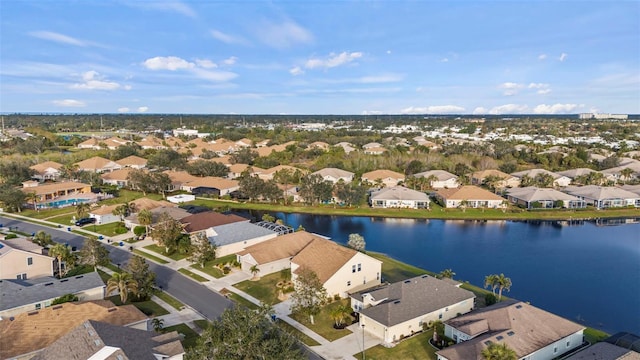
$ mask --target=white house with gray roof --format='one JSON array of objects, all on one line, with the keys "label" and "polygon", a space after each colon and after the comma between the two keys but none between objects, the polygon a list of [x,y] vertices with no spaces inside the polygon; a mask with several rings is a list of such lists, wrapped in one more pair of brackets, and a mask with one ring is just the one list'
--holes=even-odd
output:
[{"label": "white house with gray roof", "polygon": [[430,183],[430,187],[434,189],[451,188],[455,188],[460,185],[458,181],[458,176],[443,170],[432,170],[428,171],[417,173],[412,176],[417,177],[421,177],[428,178],[433,177]]},{"label": "white house with gray roof", "polygon": [[512,203],[523,206],[528,209],[541,208],[568,208],[573,209],[586,207],[586,202],[577,197],[549,188],[541,188],[530,186],[531,187],[515,188],[509,189],[506,191],[508,200]]},{"label": "white house with gray roof", "polygon": [[374,208],[411,208],[415,209],[424,208],[429,208],[429,197],[423,192],[414,190],[401,186],[395,186],[388,188],[383,188],[377,191],[373,191],[370,196],[370,205]]},{"label": "white house with gray roof", "polygon": [[35,311],[50,306],[52,301],[57,298],[67,294],[73,294],[79,297],[79,301],[98,300],[102,300],[105,295],[105,285],[97,272],[92,272],[85,274],[73,277],[58,279],[51,277],[45,277],[29,280],[0,280],[0,318],[8,318],[24,312]]},{"label": "white house with gray roof", "polygon": [[236,222],[212,227],[208,229],[207,234],[209,241],[217,246],[216,253],[216,257],[222,257],[230,254],[234,254],[243,250],[249,246],[254,245],[273,238],[279,234],[276,231],[247,222]]},{"label": "white house with gray roof", "polygon": [[351,294],[351,306],[359,315],[360,324],[368,333],[381,339],[385,343],[391,344],[422,330],[424,325],[438,320],[445,321],[474,310],[475,295],[471,292],[460,288],[446,281],[438,279],[428,275],[424,275],[358,293]]},{"label": "white house with gray roof", "polygon": [[335,184],[341,180],[346,183],[350,183],[353,179],[355,174],[351,172],[344,170],[336,168],[325,168],[310,174],[313,175],[320,175],[325,181],[329,181]]},{"label": "white house with gray roof", "polygon": [[511,173],[511,175],[521,179],[526,176],[532,179],[542,175],[547,175],[553,177],[553,185],[561,187],[567,186],[571,183],[572,179],[567,176],[561,175],[560,174],[543,169],[537,168],[539,169],[531,169],[523,171]]},{"label": "white house with gray roof", "polygon": [[617,207],[628,207],[626,206],[640,207],[640,195],[617,187],[607,187],[592,185],[586,186],[569,186],[562,191],[584,200],[589,205],[591,205],[598,209]]}]

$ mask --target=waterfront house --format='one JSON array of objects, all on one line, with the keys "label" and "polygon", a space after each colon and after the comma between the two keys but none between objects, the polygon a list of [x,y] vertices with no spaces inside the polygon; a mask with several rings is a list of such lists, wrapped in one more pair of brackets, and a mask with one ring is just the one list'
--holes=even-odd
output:
[{"label": "waterfront house", "polygon": [[395,187],[384,188],[371,192],[369,203],[374,208],[411,208],[416,209],[429,208],[429,198],[426,193],[414,190],[401,186],[393,186]]},{"label": "waterfront house", "polygon": [[[640,353],[631,349],[603,341],[595,343],[563,359],[566,360],[636,360],[640,360]],[[640,347],[639,343],[636,347]]]},{"label": "waterfront house", "polygon": [[417,173],[412,176],[416,177],[420,177],[427,178],[433,177],[430,182],[429,186],[434,189],[455,188],[459,186],[458,177],[455,175],[443,170],[431,170],[428,171]]},{"label": "waterfront house", "polygon": [[54,275],[54,263],[55,259],[44,254],[44,248],[22,237],[11,239],[4,239],[0,241],[0,279],[18,279],[22,280],[33,279],[44,277],[50,277]]},{"label": "waterfront house", "polygon": [[326,181],[331,182],[335,184],[341,180],[345,183],[350,183],[353,179],[355,174],[351,172],[344,170],[336,168],[324,168],[313,173],[310,175],[319,175]]},{"label": "waterfront house", "polygon": [[584,200],[589,205],[593,206],[597,209],[620,207],[640,207],[640,195],[617,187],[608,187],[592,185],[586,186],[574,186],[566,187],[563,191],[569,194]]},{"label": "waterfront house", "polygon": [[436,199],[438,199],[443,206],[447,208],[467,207],[474,208],[503,208],[505,199],[491,192],[473,185],[468,185],[457,188],[443,189],[438,190],[435,194]]},{"label": "waterfront house", "polygon": [[113,171],[122,168],[122,166],[113,161],[97,156],[75,163],[79,171],[85,171],[90,172],[101,173]]},{"label": "waterfront house", "polygon": [[508,189],[507,192],[507,198],[510,202],[521,206],[527,209],[533,209],[537,208],[541,209],[556,208],[566,208],[573,209],[586,207],[586,203],[579,198],[550,188],[539,188],[531,186],[533,187],[516,188]]},{"label": "waterfront house", "polygon": [[[60,206],[63,204],[57,204],[55,200],[62,197],[68,198],[82,194],[91,194],[91,185],[78,182],[64,182],[54,183],[38,184],[36,181],[34,184],[30,183],[23,183],[23,187],[21,190],[26,193],[35,193],[37,196],[38,207],[51,207]],[[72,203],[67,204],[72,206]]]},{"label": "waterfront house", "polygon": [[351,295],[351,306],[359,315],[359,322],[366,332],[380,339],[385,343],[390,344],[423,330],[423,326],[438,321],[445,321],[473,310],[475,296],[472,292],[459,288],[460,284],[454,285],[449,281],[438,279],[428,275],[424,275],[352,294]]},{"label": "waterfront house", "polygon": [[34,174],[31,178],[41,181],[51,180],[56,181],[60,176],[63,165],[54,161],[48,161],[30,166],[30,169],[34,170]]},{"label": "waterfront house", "polygon": [[583,332],[585,327],[533,306],[527,303],[515,300],[507,300],[482,309],[477,310],[445,322],[445,336],[452,339],[456,344],[436,352],[438,360],[482,360],[481,351],[493,343],[498,344],[505,344],[516,352],[517,359],[538,360],[549,360],[558,358],[583,344]]},{"label": "waterfront house", "polygon": [[379,183],[384,187],[392,187],[397,185],[405,179],[404,174],[385,169],[381,169],[365,173],[361,177],[363,181],[366,181],[374,186],[378,186]]},{"label": "waterfront house", "polygon": [[484,185],[487,178],[492,177],[500,180],[494,186],[499,189],[506,188],[512,188],[520,186],[520,179],[516,177],[498,170],[494,169],[484,170],[475,172],[471,174],[471,185]]},{"label": "waterfront house", "polygon": [[216,177],[208,176],[195,179],[182,184],[181,190],[187,191],[197,196],[202,195],[209,195],[220,196],[229,195],[230,193],[239,189],[239,181]]},{"label": "waterfront house", "polygon": [[538,176],[546,175],[553,177],[553,186],[562,187],[568,186],[571,183],[572,179],[566,176],[561,175],[547,170],[537,168],[539,169],[531,169],[523,171],[511,173],[511,175],[521,179],[525,176],[530,177],[528,178],[534,179]]}]

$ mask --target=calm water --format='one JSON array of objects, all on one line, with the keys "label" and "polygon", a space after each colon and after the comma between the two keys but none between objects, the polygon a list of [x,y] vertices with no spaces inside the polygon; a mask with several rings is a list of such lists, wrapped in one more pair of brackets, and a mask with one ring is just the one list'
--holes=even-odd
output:
[{"label": "calm water", "polygon": [[340,243],[346,243],[349,233],[359,233],[364,236],[367,250],[385,253],[401,261],[436,272],[449,268],[453,269],[457,278],[482,287],[486,274],[503,273],[512,279],[512,290],[505,295],[522,300],[571,320],[609,332],[628,331],[640,334],[640,223],[614,226],[598,226],[593,223],[565,226],[552,222],[489,221],[485,222],[429,220],[391,219],[363,217],[348,217],[274,213],[273,215],[296,229],[300,224],[308,231],[327,236]]}]

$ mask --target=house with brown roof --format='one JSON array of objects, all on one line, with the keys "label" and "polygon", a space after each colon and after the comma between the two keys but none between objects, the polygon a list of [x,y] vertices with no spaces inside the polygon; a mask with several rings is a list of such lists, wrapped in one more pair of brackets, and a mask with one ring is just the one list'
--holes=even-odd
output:
[{"label": "house with brown roof", "polygon": [[55,259],[44,254],[44,248],[22,237],[12,239],[4,239],[0,241],[0,279],[19,279],[24,280],[45,277],[50,277],[54,275],[54,261]]},{"label": "house with brown roof", "polygon": [[96,150],[103,149],[115,150],[120,146],[127,144],[129,141],[116,137],[106,139],[92,138],[80,143],[77,147],[81,149],[92,149]]},{"label": "house with brown roof", "polygon": [[520,186],[520,179],[516,177],[498,170],[494,169],[490,169],[474,172],[471,176],[471,185],[481,185],[485,184],[487,178],[493,177],[500,180],[495,184],[496,188],[512,188]]},{"label": "house with brown roof", "polygon": [[473,185],[468,185],[457,188],[441,189],[436,192],[435,196],[445,208],[450,208],[466,207],[475,208],[503,208],[505,199],[491,192]]},{"label": "house with brown roof", "polygon": [[148,317],[133,305],[115,306],[112,302],[105,300],[83,302],[69,302],[18,315],[11,320],[7,318],[0,321],[0,358],[4,359],[23,358],[30,358],[65,335],[72,329],[82,324],[89,319],[114,325],[143,330],[148,330]]},{"label": "house with brown roof", "polygon": [[81,194],[91,194],[91,185],[78,182],[58,182],[60,183],[34,184],[38,186],[27,186],[22,188],[21,190],[26,193],[35,193],[38,198],[38,208],[53,206],[51,202],[58,198]]},{"label": "house with brown roof", "polygon": [[330,296],[338,295],[345,298],[348,293],[380,285],[381,262],[367,255],[305,231],[300,231],[282,235],[249,247],[238,253],[238,260],[241,264],[243,270],[248,271],[255,265],[260,269],[260,274],[264,275],[276,272],[287,268],[291,269],[292,278],[293,282],[304,267],[315,272]]},{"label": "house with brown roof", "polygon": [[169,192],[180,190],[183,185],[188,182],[198,179],[198,177],[191,175],[185,171],[179,171],[167,170],[162,173],[167,174],[171,180],[171,184],[169,189]]},{"label": "house with brown roof", "polygon": [[363,181],[367,181],[375,186],[379,183],[386,187],[392,187],[398,185],[399,182],[404,181],[405,175],[397,172],[385,169],[381,169],[365,173],[361,177]]},{"label": "house with brown roof", "polygon": [[143,149],[165,149],[168,147],[162,142],[164,141],[155,136],[151,135],[150,135],[136,143]]},{"label": "house with brown roof", "polygon": [[239,181],[209,176],[195,179],[182,184],[180,190],[188,191],[195,195],[209,195],[222,196],[230,194],[230,193],[239,189]]},{"label": "house with brown roof", "polygon": [[439,321],[445,321],[453,318],[461,314],[465,314],[473,310],[475,295],[471,292],[460,288],[460,283],[455,284],[427,275],[417,277],[352,294],[351,295],[351,306],[359,315],[360,326],[368,333],[380,339],[385,343],[391,344],[415,333],[423,330],[423,325]]},{"label": "house with brown roof", "polygon": [[[163,206],[157,207],[150,209],[151,214],[152,218],[151,226],[157,224],[163,216],[165,214],[176,220],[179,220],[192,214],[182,208],[176,207],[173,203],[168,206]],[[137,226],[141,225],[138,219],[138,213],[128,216],[124,219],[125,228],[126,227],[132,230]]]},{"label": "house with brown roof", "polygon": [[122,166],[113,161],[97,156],[75,163],[79,171],[83,171],[99,173],[108,172],[122,168]]},{"label": "house with brown roof", "polygon": [[558,358],[583,344],[583,332],[585,327],[533,306],[527,303],[515,300],[508,300],[461,316],[445,322],[445,336],[454,340],[456,344],[436,352],[439,360],[483,360],[482,350],[492,344],[506,344],[510,349],[514,350],[518,359],[541,360],[549,360]]},{"label": "house with brown roof", "polygon": [[141,157],[133,155],[132,155],[116,161],[116,163],[122,166],[122,167],[126,167],[136,169],[140,169],[145,168],[148,160]]},{"label": "house with brown roof", "polygon": [[104,183],[122,188],[128,186],[128,179],[129,173],[134,169],[129,167],[125,167],[114,171],[105,173],[100,176]]},{"label": "house with brown roof", "polygon": [[258,177],[264,180],[269,180],[273,179],[277,172],[282,171],[289,171],[293,174],[297,172],[301,175],[308,173],[308,171],[303,169],[299,169],[299,168],[287,165],[280,165],[267,169],[262,169],[258,174],[257,172]]},{"label": "house with brown roof", "polygon": [[253,146],[253,142],[252,140],[247,138],[243,138],[235,142],[236,145],[240,147],[251,147]]},{"label": "house with brown roof", "polygon": [[56,180],[60,177],[61,173],[61,169],[63,165],[54,161],[48,161],[30,166],[30,168],[36,172],[31,178],[41,181],[52,180]]},{"label": "house with brown roof", "polygon": [[245,171],[250,175],[255,175],[259,176],[266,170],[250,165],[246,164],[242,164],[236,163],[237,164],[228,165],[229,170],[228,179],[234,179],[240,177]]}]

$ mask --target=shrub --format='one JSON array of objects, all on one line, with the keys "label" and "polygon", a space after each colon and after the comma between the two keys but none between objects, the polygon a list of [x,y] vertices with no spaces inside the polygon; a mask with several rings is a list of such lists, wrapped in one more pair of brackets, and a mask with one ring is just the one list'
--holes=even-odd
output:
[{"label": "shrub", "polygon": [[56,305],[68,302],[76,302],[79,300],[77,296],[73,294],[66,294],[62,296],[53,300],[51,304],[52,305]]},{"label": "shrub", "polygon": [[136,226],[133,230],[133,231],[136,236],[140,236],[146,233],[146,227],[144,226]]},{"label": "shrub", "polygon": [[5,239],[13,239],[17,238],[17,235],[13,233],[9,233],[11,234],[6,234],[5,237]]},{"label": "shrub", "polygon": [[342,299],[341,298],[339,294],[335,294],[334,296],[334,300],[338,301],[338,300]]},{"label": "shrub", "polygon": [[492,293],[489,293],[485,295],[485,304],[488,306],[495,304],[497,301],[497,300],[496,296]]},{"label": "shrub", "polygon": [[223,272],[225,275],[229,273],[231,270],[232,269],[228,266],[224,266],[223,271]]}]

